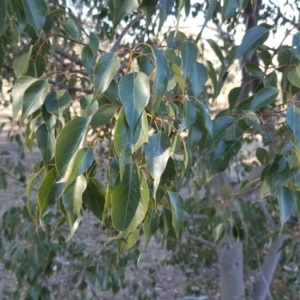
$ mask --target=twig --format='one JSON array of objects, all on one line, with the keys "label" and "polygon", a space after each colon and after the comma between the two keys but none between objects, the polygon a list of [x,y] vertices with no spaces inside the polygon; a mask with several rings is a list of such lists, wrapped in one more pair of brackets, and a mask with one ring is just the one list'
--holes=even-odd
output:
[{"label": "twig", "polygon": [[121,42],[123,38],[128,31],[130,29],[138,22],[144,17],[144,14],[138,14],[123,30],[110,50],[111,52],[115,52],[119,50]]},{"label": "twig", "polygon": [[213,243],[201,237],[197,237],[189,234],[187,233],[183,234],[188,238],[192,239],[193,240],[206,245],[212,248],[216,247],[215,246]]}]

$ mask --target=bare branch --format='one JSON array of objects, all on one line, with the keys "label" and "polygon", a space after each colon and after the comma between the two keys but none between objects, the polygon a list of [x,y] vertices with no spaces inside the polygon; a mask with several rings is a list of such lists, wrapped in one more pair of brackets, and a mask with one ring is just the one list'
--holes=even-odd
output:
[{"label": "bare branch", "polygon": [[260,300],[265,300],[269,292],[269,287],[271,283],[279,261],[281,254],[281,249],[283,242],[290,236],[286,235],[282,235],[276,239],[274,243],[272,243],[261,267],[258,275],[257,275],[253,290],[251,299]]},{"label": "bare branch", "polygon": [[110,50],[111,52],[115,52],[119,50],[121,43],[122,40],[126,33],[138,22],[144,17],[144,14],[138,14],[123,30]]},{"label": "bare branch", "polygon": [[213,243],[201,237],[197,237],[189,234],[187,233],[183,234],[188,238],[200,243],[204,244],[212,248],[216,247],[215,246]]}]

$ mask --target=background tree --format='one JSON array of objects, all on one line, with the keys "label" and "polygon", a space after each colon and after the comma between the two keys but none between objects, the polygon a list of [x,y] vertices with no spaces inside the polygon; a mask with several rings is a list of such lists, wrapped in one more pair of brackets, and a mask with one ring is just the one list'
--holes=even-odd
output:
[{"label": "background tree", "polygon": [[[278,6],[271,1],[201,1],[194,3],[188,0],[133,1],[121,0],[74,2],[69,8],[64,1],[24,0],[5,1],[0,11],[0,62],[2,66],[2,81],[11,82],[12,125],[19,125],[24,131],[24,142],[32,155],[35,143],[41,152],[42,161],[34,167],[33,173],[25,180],[20,167],[16,172],[26,184],[27,198],[25,202],[30,215],[44,231],[34,239],[35,252],[47,259],[25,275],[30,287],[28,297],[40,297],[46,291],[38,286],[39,274],[46,271],[61,248],[53,246],[47,233],[56,231],[67,246],[77,229],[86,210],[91,211],[100,221],[108,236],[116,240],[116,248],[119,255],[136,245],[142,233],[145,237],[145,248],[156,231],[163,234],[167,249],[176,246],[183,235],[183,245],[189,243],[189,250],[200,253],[201,259],[185,261],[184,267],[191,265],[196,268],[213,260],[211,248],[216,248],[221,272],[221,299],[271,299],[270,285],[281,256],[281,265],[298,262],[297,220],[299,195],[300,112],[297,97],[300,88],[298,15],[299,5],[297,1]],[[6,211],[3,219],[2,248],[6,249],[15,228],[10,222],[18,212],[24,222],[30,218],[26,211]],[[238,64],[242,68],[240,84],[229,91],[227,109],[216,109],[214,102],[230,83]],[[192,14],[199,23],[199,34],[194,37],[181,32],[179,27],[181,18]],[[98,150],[106,146],[107,150],[100,154],[100,164],[107,169],[107,178],[100,181],[96,162]],[[177,25],[161,36],[162,26],[170,15],[175,16]],[[173,262],[184,262],[187,248],[183,246],[174,251]],[[188,199],[183,199],[179,190],[192,182],[195,193]],[[115,269],[111,272],[110,283],[106,287],[118,290],[119,279]],[[219,33],[217,39],[204,39],[202,35],[211,26]],[[235,45],[235,36],[244,22],[246,30],[240,44]],[[25,278],[21,264],[15,272],[21,287]],[[266,41],[273,36],[281,41],[277,46],[267,46]],[[1,185],[5,188],[7,171],[1,167]],[[256,279],[252,287],[248,270],[255,270]],[[70,228],[67,237],[60,233],[66,222]],[[248,143],[255,149],[244,155]],[[278,30],[286,27],[286,33],[280,37]],[[297,282],[298,278],[292,276],[285,281]],[[292,36],[292,44],[285,44],[285,40]],[[37,192],[36,198],[31,195],[35,188]],[[218,64],[211,62],[217,58]]]}]

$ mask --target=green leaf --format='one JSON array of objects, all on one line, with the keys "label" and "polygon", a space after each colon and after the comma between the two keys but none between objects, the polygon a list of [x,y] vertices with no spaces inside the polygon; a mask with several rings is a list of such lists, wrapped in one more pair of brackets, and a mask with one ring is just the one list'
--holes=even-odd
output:
[{"label": "green leaf", "polygon": [[230,116],[225,116],[218,118],[213,121],[213,137],[214,141],[216,141],[222,137],[224,135],[225,135],[228,130],[228,129],[236,120],[236,119]]},{"label": "green leaf", "polygon": [[195,43],[197,44],[199,40],[201,37],[203,31],[206,26],[207,22],[210,21],[217,6],[218,2],[218,0],[211,0],[210,2],[209,0],[209,5],[207,10],[206,11],[205,19],[200,32],[198,35]]},{"label": "green leaf", "polygon": [[132,231],[136,229],[138,225],[142,222],[146,215],[148,207],[149,197],[149,193],[147,183],[143,175],[136,165],[132,162],[127,164],[125,170],[124,175],[121,182],[115,186],[111,196],[112,210],[111,215],[114,228],[119,231]]},{"label": "green leaf", "polygon": [[160,217],[157,211],[153,209],[149,210],[151,211],[148,211],[144,224],[145,243],[145,247],[147,246],[151,238],[157,231],[159,229]]},{"label": "green leaf", "polygon": [[94,160],[93,148],[89,147],[84,147],[86,148],[81,148],[75,155],[74,161],[72,165],[72,169],[70,171],[68,179],[66,183],[66,185],[67,185],[77,178],[80,174],[81,175],[89,169],[92,164]]},{"label": "green leaf", "polygon": [[74,21],[73,19],[69,18],[61,23],[61,26],[64,31],[73,38],[80,41],[81,35],[80,29]]},{"label": "green leaf", "polygon": [[239,0],[224,0],[224,2],[221,13],[222,13],[222,17],[223,21],[224,22],[234,14],[239,7]]},{"label": "green leaf", "polygon": [[288,71],[288,79],[291,83],[292,84],[297,87],[300,88],[300,64],[297,64],[294,68]]},{"label": "green leaf", "polygon": [[256,64],[250,63],[246,65],[245,68],[246,73],[253,77],[260,77],[264,76],[264,73]]},{"label": "green leaf", "polygon": [[156,193],[160,180],[160,178],[164,171],[166,167],[169,158],[171,154],[170,142],[168,137],[164,132],[159,132],[150,137],[149,143],[144,146],[145,157],[148,170],[154,180],[153,186],[154,185],[153,194],[154,200]]},{"label": "green leaf", "polygon": [[108,104],[104,104],[106,105],[101,106],[97,111],[92,117],[90,125],[94,127],[96,127],[104,125],[108,123],[113,117],[117,112],[119,109],[119,107],[114,105]]},{"label": "green leaf", "polygon": [[105,53],[105,54],[101,56],[97,63],[95,67],[93,78],[93,81],[95,86],[94,99],[98,97],[105,92],[105,91],[109,86],[111,82],[116,74],[120,66],[120,62],[118,57],[117,54],[113,53]]},{"label": "green leaf", "polygon": [[58,9],[54,9],[49,12],[49,14],[48,12],[46,16],[49,17],[55,17],[60,16],[65,14],[66,12],[64,9],[60,8]]},{"label": "green leaf", "polygon": [[207,41],[214,52],[222,64],[223,65],[225,66],[224,60],[224,56],[221,49],[220,48],[218,44],[214,40],[210,39],[207,40]]},{"label": "green leaf", "polygon": [[195,106],[190,102],[192,101],[187,100],[184,105],[183,114],[182,125],[181,123],[180,132],[181,132],[193,125],[196,119],[196,110]]},{"label": "green leaf", "polygon": [[69,176],[72,169],[75,157],[80,148],[82,148],[82,144],[84,140],[89,124],[89,118],[83,117],[78,117],[68,122],[63,128],[59,134],[57,139],[55,153],[56,165],[58,172],[65,181]]},{"label": "green leaf", "polygon": [[28,69],[31,53],[33,46],[29,46],[31,47],[28,49],[24,49],[18,53],[14,59],[13,64],[13,68],[15,72],[15,74],[17,78],[23,76],[21,75],[25,75]]},{"label": "green leaf", "polygon": [[217,146],[213,151],[210,157],[211,171],[211,177],[215,174],[225,171],[228,166],[231,159],[238,153],[241,148],[241,144],[239,140],[235,140],[231,141],[220,140],[219,144]]},{"label": "green leaf", "polygon": [[4,1],[0,7],[0,37],[4,32],[6,21],[7,12],[6,1]]},{"label": "green leaf", "polygon": [[200,103],[198,107],[199,107],[198,112],[200,119],[204,121],[204,125],[206,129],[210,135],[211,137],[213,134],[213,123],[211,119],[210,112],[208,105],[204,103]]},{"label": "green leaf", "polygon": [[96,58],[98,54],[99,44],[99,39],[97,34],[93,32],[90,32],[89,39],[89,45],[92,52],[95,58]]},{"label": "green leaf", "polygon": [[195,96],[195,97],[199,97],[201,92],[202,92],[204,85],[208,79],[207,71],[203,64],[196,62],[191,68],[189,74],[189,82],[190,80],[192,90]]},{"label": "green leaf", "polygon": [[187,41],[186,41],[182,44],[181,53],[182,61],[183,67],[182,65],[183,72],[183,76],[185,80],[186,80],[192,67],[196,63],[198,55],[198,50],[197,46],[193,42]]},{"label": "green leaf", "polygon": [[218,84],[217,79],[216,72],[214,68],[212,63],[210,61],[206,61],[208,69],[208,74],[210,79],[211,79],[213,86],[213,99],[214,99],[218,96],[217,93],[218,89],[217,86]]},{"label": "green leaf", "polygon": [[171,31],[170,32],[167,38],[167,48],[170,48],[175,50],[178,49],[181,44],[186,38],[185,34],[179,31],[173,31],[175,30]]},{"label": "green leaf", "polygon": [[153,54],[154,56],[155,74],[153,86],[153,96],[154,106],[156,110],[159,106],[161,99],[165,92],[167,88],[168,78],[168,73],[169,71],[167,59],[165,53],[161,50],[156,47],[152,47]]},{"label": "green leaf", "polygon": [[34,185],[35,184],[38,177],[39,173],[34,173],[30,174],[27,180],[26,187],[26,194],[28,201],[31,199],[32,192]]},{"label": "green leaf", "polygon": [[256,93],[249,107],[250,110],[256,110],[267,106],[271,104],[275,101],[277,97],[279,92],[277,88],[273,87],[265,87],[267,88],[263,88]]},{"label": "green leaf", "polygon": [[276,88],[277,86],[277,75],[275,71],[272,72],[266,76],[263,82],[264,83],[264,87],[271,86]]},{"label": "green leaf", "polygon": [[113,21],[114,27],[115,27],[128,15],[140,6],[139,5],[138,0],[109,0],[108,6],[109,5]]},{"label": "green leaf", "polygon": [[43,28],[46,18],[47,11],[47,7],[44,1],[45,0],[24,0],[22,1],[24,8],[25,12],[26,20],[33,28],[38,36]]},{"label": "green leaf", "polygon": [[86,69],[88,74],[90,75],[93,73],[95,65],[96,59],[96,55],[95,57],[89,45],[86,45],[82,50],[81,56],[82,62]]},{"label": "green leaf", "polygon": [[114,140],[114,145],[116,153],[120,155],[124,147],[129,146],[133,154],[140,146],[148,141],[148,135],[149,127],[147,119],[147,115],[145,111],[143,112],[141,117],[137,125],[133,136],[130,132],[128,125],[126,121],[123,108],[120,111],[115,129]]},{"label": "green leaf", "polygon": [[246,56],[249,58],[253,57],[252,56],[259,47],[267,40],[269,35],[269,30],[264,27],[260,26],[257,26],[250,28],[246,33],[243,38],[241,44],[238,48],[236,54],[236,59]]},{"label": "green leaf", "polygon": [[35,78],[27,76],[23,76],[23,77],[18,78],[14,84],[12,91],[12,114],[13,120],[14,122],[18,114],[22,107],[24,94],[27,88],[33,83],[37,81]]},{"label": "green leaf", "polygon": [[36,132],[36,137],[39,150],[40,149],[45,166],[48,166],[54,156],[55,148],[55,138],[53,134],[48,129],[45,123],[42,123],[38,128]]},{"label": "green leaf", "polygon": [[183,200],[179,194],[172,192],[168,192],[169,200],[172,216],[172,225],[177,236],[177,238],[178,238],[183,225],[184,215],[184,204]]},{"label": "green leaf", "polygon": [[25,91],[23,99],[22,108],[22,114],[21,123],[29,116],[37,110],[43,105],[46,95],[48,91],[49,85],[47,80],[40,80],[33,82]]},{"label": "green leaf", "polygon": [[300,108],[295,106],[290,106],[288,109],[286,114],[287,116],[286,121],[287,119],[287,125],[288,127],[292,132],[296,138],[299,144],[300,140]]},{"label": "green leaf", "polygon": [[181,70],[177,65],[173,64],[171,64],[171,69],[173,73],[174,77],[180,88],[182,92],[184,92],[185,86],[185,82],[182,75]]},{"label": "green leaf", "polygon": [[128,126],[132,135],[134,134],[142,112],[147,105],[149,101],[150,97],[150,90],[148,78],[144,73],[139,72],[135,72],[124,76],[121,80],[119,86],[119,95],[124,107],[124,111]]},{"label": "green leaf", "polygon": [[61,178],[57,172],[56,168],[52,168],[47,174],[41,184],[38,190],[38,209],[39,219],[41,220],[42,217],[46,208],[50,205],[54,204],[56,200],[60,197],[63,189],[64,184],[59,182]]},{"label": "green leaf", "polygon": [[159,13],[159,19],[160,21],[158,27],[158,31],[160,31],[162,26],[166,20],[168,16],[172,13],[172,9],[174,5],[174,0],[160,0],[159,2],[160,6]]},{"label": "green leaf", "polygon": [[98,219],[102,220],[103,210],[104,212],[105,198],[105,189],[103,185],[95,178],[87,178],[87,187],[83,194],[83,202],[84,206],[88,208]]},{"label": "green leaf", "polygon": [[60,91],[53,92],[47,95],[46,99],[45,100],[45,105],[48,112],[56,116],[59,120],[63,121],[63,114],[64,110],[68,107],[71,101],[71,97],[69,93],[63,90],[58,90]]},{"label": "green leaf", "polygon": [[133,247],[137,242],[138,241],[139,233],[139,229],[137,229],[132,232],[130,232],[126,238],[119,239],[117,240],[118,252],[119,255]]},{"label": "green leaf", "polygon": [[288,187],[282,186],[278,188],[278,201],[280,213],[281,221],[281,228],[287,222],[295,206],[295,203],[293,195],[291,191],[287,188]]},{"label": "green leaf", "polygon": [[68,240],[72,237],[77,229],[80,222],[83,216],[82,200],[82,196],[87,186],[86,178],[82,175],[81,175],[63,190],[62,197],[62,202],[64,206],[66,212],[66,216],[68,221],[70,225],[70,230]]},{"label": "green leaf", "polygon": [[256,151],[256,156],[260,163],[264,165],[267,165],[269,161],[269,155],[266,149],[259,147],[258,147]]}]

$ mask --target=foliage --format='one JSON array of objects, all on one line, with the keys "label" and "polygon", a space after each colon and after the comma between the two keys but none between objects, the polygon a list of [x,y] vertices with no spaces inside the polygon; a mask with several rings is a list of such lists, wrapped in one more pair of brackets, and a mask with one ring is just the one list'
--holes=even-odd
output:
[{"label": "foliage", "polygon": [[[27,182],[27,208],[33,207],[31,215],[40,227],[54,226],[64,244],[54,244],[45,233],[25,238],[33,240],[39,256],[43,255],[39,247],[39,238],[43,239],[41,249],[48,249],[41,268],[33,264],[27,279],[33,290],[36,286],[34,280],[39,272],[46,272],[46,266],[53,264],[52,253],[58,253],[60,247],[68,247],[88,209],[100,220],[109,237],[115,240],[119,256],[138,242],[140,234],[145,234],[145,247],[157,230],[163,233],[168,247],[181,238],[183,227],[194,228],[193,235],[200,234],[215,244],[227,233],[256,246],[259,257],[269,240],[284,232],[293,237],[293,230],[286,226],[299,201],[300,131],[300,112],[297,95],[300,89],[300,61],[299,32],[288,30],[284,38],[293,35],[292,45],[285,45],[284,41],[272,48],[265,43],[282,25],[295,26],[295,20],[288,20],[272,2],[267,2],[261,12],[261,21],[245,33],[240,44],[236,45],[233,38],[248,1],[200,1],[195,4],[188,0],[84,1],[81,8],[85,17],[73,15],[73,7],[80,7],[76,0],[69,9],[64,1],[16,0],[6,1],[0,9],[0,63],[3,67],[2,80],[14,82],[11,93],[13,123],[24,129],[24,140],[31,154],[35,141],[43,159],[34,169]],[[260,192],[256,199],[266,204],[267,215],[282,225],[269,231],[260,229],[268,222],[266,215],[257,212],[257,203],[252,204],[245,192],[255,184],[245,176],[253,167],[243,156],[244,146],[250,142],[257,144],[255,163],[262,165]],[[248,86],[234,87],[228,94],[228,107],[215,114],[211,112],[214,102],[226,87],[238,58],[252,81],[258,80],[259,84],[249,93]],[[234,168],[241,173],[238,191],[225,186],[218,196],[210,192],[211,183],[222,173]],[[181,14],[197,16],[205,12],[205,20],[196,39],[178,30]],[[107,165],[107,178],[100,181],[94,156],[97,145],[108,148],[101,163]],[[165,34],[162,44],[158,34],[170,14],[176,17],[177,26]],[[219,29],[220,40],[206,40],[201,36],[210,22]],[[186,182],[193,180],[195,193],[191,199],[182,199],[179,193]],[[205,215],[205,220],[190,226],[191,221],[185,219],[185,214]],[[249,268],[259,267],[253,263],[255,254],[249,254]],[[217,58],[208,60],[206,51],[209,47]],[[109,52],[105,46],[107,38],[114,42]],[[5,174],[1,172],[1,187],[6,187]],[[131,42],[123,43],[123,37],[132,35]],[[252,63],[253,54],[259,58],[259,64]],[[37,189],[36,204],[32,196],[33,189]],[[68,235],[63,231],[65,222],[69,225]],[[12,210],[3,219],[4,229],[7,216],[16,211]],[[256,225],[252,222],[257,218],[261,220]],[[28,258],[21,257],[21,265]],[[264,236],[257,236],[258,230]],[[23,280],[23,273],[17,279]],[[298,258],[294,254],[290,260]]]}]

